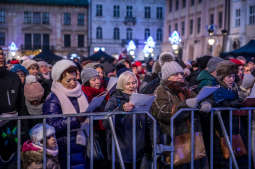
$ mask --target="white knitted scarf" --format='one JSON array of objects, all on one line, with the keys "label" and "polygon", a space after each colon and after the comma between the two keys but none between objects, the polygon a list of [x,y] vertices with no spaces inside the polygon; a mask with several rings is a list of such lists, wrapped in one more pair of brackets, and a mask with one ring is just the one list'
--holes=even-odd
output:
[{"label": "white knitted scarf", "polygon": [[[73,89],[68,89],[64,87],[61,83],[55,81],[54,80],[51,89],[51,91],[57,96],[60,102],[63,114],[71,114],[84,113],[86,110],[88,106],[88,102],[82,90],[81,91],[81,86],[77,81],[77,86]],[[73,105],[68,97],[75,97],[79,100],[78,101],[80,112],[76,112],[76,111]]]}]

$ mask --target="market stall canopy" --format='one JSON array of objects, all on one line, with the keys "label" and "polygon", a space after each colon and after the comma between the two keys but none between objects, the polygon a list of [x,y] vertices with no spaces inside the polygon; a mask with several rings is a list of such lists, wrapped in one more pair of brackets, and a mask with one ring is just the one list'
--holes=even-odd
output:
[{"label": "market stall canopy", "polygon": [[96,61],[100,61],[102,64],[102,62],[106,62],[106,61],[110,62],[110,63],[114,61],[114,57],[106,53],[101,50],[99,50],[99,51],[92,55],[87,58],[89,60]]},{"label": "market stall canopy", "polygon": [[54,64],[58,61],[64,58],[60,57],[62,56],[55,55],[52,51],[48,50],[43,50],[43,51],[34,57],[33,58],[34,60],[39,61],[46,61],[48,63],[53,65]]},{"label": "market stall canopy", "polygon": [[236,57],[239,56],[243,56],[249,60],[251,57],[255,57],[255,40],[250,40],[247,44],[238,49],[234,50],[230,52],[227,52],[223,53],[224,58],[225,57],[228,56],[232,56]]}]

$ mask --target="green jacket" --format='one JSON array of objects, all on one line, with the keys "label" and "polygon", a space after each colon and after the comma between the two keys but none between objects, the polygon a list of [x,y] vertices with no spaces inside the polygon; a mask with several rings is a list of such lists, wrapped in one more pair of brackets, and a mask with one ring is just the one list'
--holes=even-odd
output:
[{"label": "green jacket", "polygon": [[215,77],[214,77],[206,70],[202,70],[204,71],[201,71],[197,78],[197,80],[199,83],[198,87],[198,91],[199,91],[205,86],[213,86],[218,85],[218,83]]}]

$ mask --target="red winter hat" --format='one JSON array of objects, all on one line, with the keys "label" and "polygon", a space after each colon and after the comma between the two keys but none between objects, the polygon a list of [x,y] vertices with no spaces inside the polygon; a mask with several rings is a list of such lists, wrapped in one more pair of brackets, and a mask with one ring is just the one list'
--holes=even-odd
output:
[{"label": "red winter hat", "polygon": [[14,60],[10,61],[10,64],[14,65],[15,64],[19,64],[19,61],[17,60]]},{"label": "red winter hat", "polygon": [[230,61],[238,65],[244,65],[243,62],[237,59],[232,58],[231,60],[230,58]]},{"label": "red winter hat", "polygon": [[138,61],[137,61],[133,64],[136,65],[138,68],[138,66],[142,66],[142,62]]}]

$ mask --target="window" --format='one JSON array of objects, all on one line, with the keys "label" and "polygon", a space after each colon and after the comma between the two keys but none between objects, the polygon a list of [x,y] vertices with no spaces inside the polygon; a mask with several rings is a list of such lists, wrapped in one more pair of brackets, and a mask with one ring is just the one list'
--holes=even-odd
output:
[{"label": "window", "polygon": [[4,9],[0,9],[0,24],[5,24],[5,10]]},{"label": "window", "polygon": [[213,25],[214,23],[214,14],[210,14],[210,18],[209,22],[210,20],[210,25]]},{"label": "window", "polygon": [[194,6],[195,2],[195,0],[191,0],[191,6]]},{"label": "window", "polygon": [[71,25],[71,14],[69,13],[64,13],[64,25]]},{"label": "window", "polygon": [[190,22],[190,34],[193,34],[193,19],[191,19]]},{"label": "window", "polygon": [[249,11],[249,24],[254,25],[255,23],[255,6],[250,6]]},{"label": "window", "polygon": [[114,28],[113,39],[115,40],[119,40],[120,38],[120,32],[119,28]]},{"label": "window", "polygon": [[49,24],[49,13],[47,12],[43,12],[42,15],[42,24]]},{"label": "window", "polygon": [[169,12],[172,12],[172,0],[169,0]]},{"label": "window", "polygon": [[157,19],[162,19],[163,17],[163,11],[162,7],[157,7],[157,14],[156,15]]},{"label": "window", "polygon": [[236,9],[235,12],[235,27],[240,27],[240,8],[238,9]]},{"label": "window", "polygon": [[176,12],[179,8],[179,0],[176,0]]},{"label": "window", "polygon": [[182,7],[185,8],[186,8],[186,0],[182,0]]},{"label": "window", "polygon": [[158,41],[162,41],[162,29],[158,28],[157,30],[156,39]]},{"label": "window", "polygon": [[126,37],[127,40],[132,40],[132,29],[131,28],[127,28]]},{"label": "window", "polygon": [[171,34],[171,25],[169,23],[168,31],[169,33],[169,37]]},{"label": "window", "polygon": [[222,19],[223,15],[223,14],[224,13],[220,12],[218,14],[218,22],[219,28],[222,28],[223,23],[222,25],[223,22],[223,17]]},{"label": "window", "polygon": [[84,13],[78,13],[77,24],[77,25],[82,26],[84,25],[85,15]]},{"label": "window", "polygon": [[83,48],[84,46],[84,35],[80,34],[79,36],[78,34],[78,48]]},{"label": "window", "polygon": [[102,28],[101,27],[97,27],[96,30],[96,39],[102,39],[103,35],[102,37]]},{"label": "window", "polygon": [[178,23],[175,23],[175,31],[178,31]]},{"label": "window", "polygon": [[146,28],[144,34],[144,39],[147,40],[150,35],[150,29]]},{"label": "window", "polygon": [[113,12],[113,17],[120,17],[120,9],[119,5],[114,5]]},{"label": "window", "polygon": [[33,34],[33,49],[41,49],[41,34],[37,33],[35,34]]},{"label": "window", "polygon": [[41,13],[39,12],[33,12],[33,24],[41,24]]},{"label": "window", "polygon": [[144,10],[145,10],[144,17],[147,18],[151,18],[150,7],[145,7]]},{"label": "window", "polygon": [[128,17],[132,17],[133,16],[132,13],[132,6],[127,6],[126,9],[126,16]]},{"label": "window", "polygon": [[43,34],[43,49],[49,49],[50,43],[49,38],[50,40],[49,36],[50,38],[49,34]]},{"label": "window", "polygon": [[184,35],[185,33],[185,23],[186,22],[182,21],[181,26],[181,35]]},{"label": "window", "polygon": [[32,22],[32,13],[28,11],[25,11],[24,14],[24,24],[31,24]]},{"label": "window", "polygon": [[5,33],[4,32],[0,32],[0,46],[4,46],[5,44]]},{"label": "window", "polygon": [[24,41],[25,46],[24,44],[25,48],[25,49],[30,50],[28,49],[32,49],[32,35],[30,33],[26,33],[25,36],[24,40],[25,42]]},{"label": "window", "polygon": [[103,9],[101,8],[103,8],[101,4],[97,4],[96,7],[96,16],[99,17],[103,16]]},{"label": "window", "polygon": [[201,18],[199,18],[201,17],[197,18],[197,33],[199,34],[201,31]]},{"label": "window", "polygon": [[66,48],[71,47],[71,35],[69,34],[65,34],[64,37],[64,47]]}]

